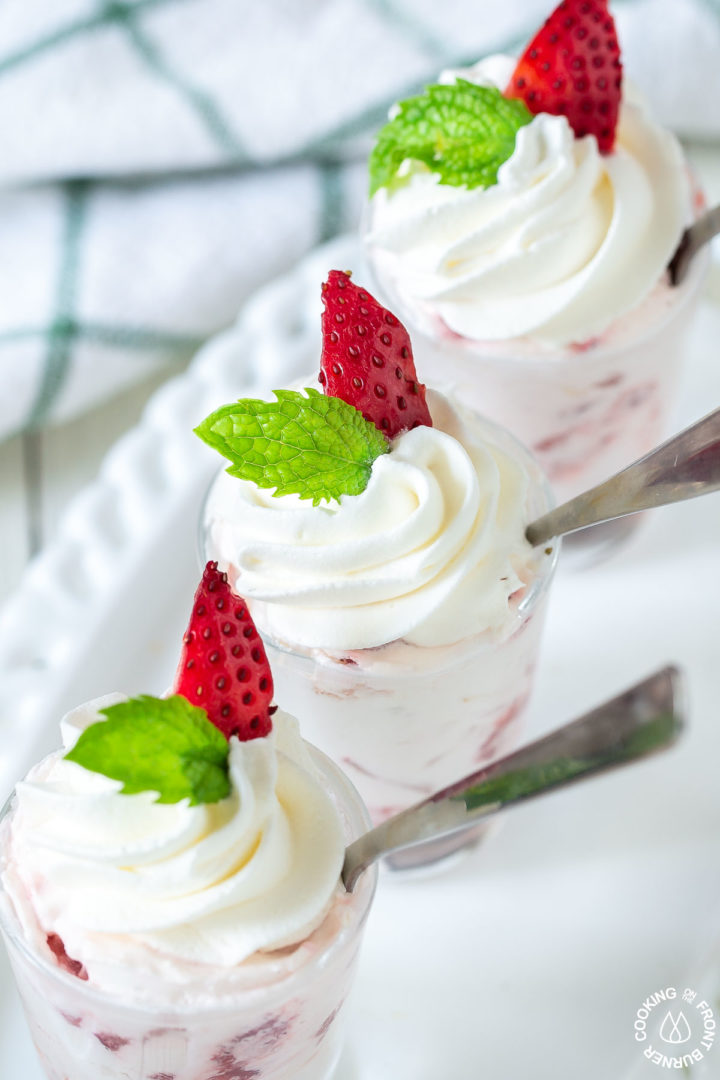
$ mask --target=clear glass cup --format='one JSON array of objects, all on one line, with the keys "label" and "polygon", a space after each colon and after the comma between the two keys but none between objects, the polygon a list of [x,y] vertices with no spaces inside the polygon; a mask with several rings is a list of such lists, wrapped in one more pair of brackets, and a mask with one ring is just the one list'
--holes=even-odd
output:
[{"label": "clear glass cup", "polygon": [[[411,303],[394,280],[392,257],[367,245],[366,256],[379,298],[399,316],[410,333],[417,370],[428,381],[507,428],[532,450],[546,473],[559,504],[609,477],[660,444],[667,436],[682,370],[687,334],[702,291],[709,257],[705,250],[697,256],[688,279],[677,290],[662,283],[640,307],[616,322],[602,336],[564,348],[542,347],[526,338],[497,343],[472,340],[451,332],[430,308]],[[585,550],[591,559],[631,533],[639,521],[637,515],[566,538],[566,554]]]},{"label": "clear glass cup", "polygon": [[[375,890],[376,872],[372,867],[361,878],[353,894],[340,893],[324,925],[299,946],[294,961],[305,951],[300,963],[285,964],[289,950],[279,950],[274,959],[269,953],[267,963],[275,966],[276,980],[268,982],[267,968],[263,960],[264,980],[213,1002],[153,1008],[133,1001],[131,994],[119,1001],[53,963],[51,952],[41,955],[29,945],[7,894],[0,893],[0,925],[37,1052],[48,1080],[323,1080],[331,1077],[342,1050],[343,1026],[342,1006],[350,989],[365,922]],[[348,842],[369,828],[368,814],[358,794],[343,773],[326,756],[309,747],[320,775],[340,814]],[[0,825],[0,859],[4,854],[9,819],[14,807],[10,800]]]},{"label": "clear glass cup", "polygon": [[[322,748],[353,779],[376,824],[517,747],[521,736],[523,714],[531,691],[549,589],[558,556],[558,542],[535,551],[530,580],[510,599],[510,616],[502,637],[487,631],[446,646],[424,647],[397,640],[376,648],[336,651],[326,642],[311,650],[272,638],[263,629],[261,613],[249,601],[268,652],[278,704],[298,718],[303,736]],[[482,420],[479,433],[522,464],[529,478],[527,522],[544,513],[552,506],[552,494],[536,461],[514,437],[491,422]],[[427,866],[477,842],[485,827],[419,846],[390,858],[394,868]],[[214,558],[235,582],[236,572],[215,549],[207,501],[201,517],[200,552],[203,563]]]}]

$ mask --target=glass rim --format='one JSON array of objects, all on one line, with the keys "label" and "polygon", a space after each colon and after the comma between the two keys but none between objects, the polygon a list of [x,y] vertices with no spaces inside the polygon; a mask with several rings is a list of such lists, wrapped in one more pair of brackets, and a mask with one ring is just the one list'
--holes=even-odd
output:
[{"label": "glass rim", "polygon": [[[160,1021],[167,1017],[171,1022],[189,1015],[215,1017],[229,1012],[238,1013],[268,1003],[269,1008],[277,998],[286,999],[301,989],[304,981],[332,963],[333,958],[355,937],[362,932],[376,892],[378,867],[376,862],[364,871],[354,891],[349,895],[354,909],[353,918],[337,932],[327,944],[290,973],[267,983],[238,989],[221,995],[213,1004],[202,1004],[166,1002],[155,1006],[151,1000],[128,1001],[73,975],[39,954],[25,938],[19,918],[7,893],[0,883],[0,932],[35,971],[95,1003],[99,1002],[124,1014],[150,1016]],[[311,743],[303,743],[321,774],[326,787],[339,799],[341,811],[347,812],[351,827],[352,839],[372,827],[367,807],[349,777],[325,754]],[[13,791],[0,811],[0,827],[7,824],[7,820],[15,808],[15,795]]]},{"label": "glass rim", "polygon": [[[386,286],[372,253],[372,248],[365,234],[362,239],[365,266],[381,302],[388,304],[407,326],[412,339],[422,337],[438,348],[455,346],[469,357],[476,356],[483,360],[518,366],[525,364],[539,367],[544,364],[551,368],[566,363],[583,363],[583,358],[609,357],[635,349],[663,332],[694,301],[698,299],[704,285],[711,260],[710,244],[706,244],[695,256],[686,279],[677,287],[667,284],[675,297],[658,319],[634,332],[625,341],[605,343],[601,340],[586,348],[575,346],[571,343],[559,346],[543,346],[538,342],[533,350],[533,339],[531,335],[505,339],[476,339],[448,331],[453,335],[446,339],[426,328],[428,322],[419,320],[417,311],[425,312],[428,317],[433,317],[431,305],[420,305],[420,309],[409,306],[403,294],[394,286]],[[652,289],[638,304],[610,322],[603,333],[612,328],[618,320],[631,315],[644,305],[651,294]],[[513,342],[528,342],[525,354],[513,352]],[[666,271],[662,272],[653,289],[661,284]]]},{"label": "glass rim", "polygon": [[[546,544],[536,546],[537,556],[534,575],[517,605],[517,611],[522,617],[523,622],[530,615],[548,590],[554,577],[562,544],[561,537],[555,537]],[[543,467],[534,452],[511,431],[483,414],[475,413],[495,438],[506,442],[511,446],[516,457],[524,459],[523,464],[528,473],[535,473],[530,482],[536,482],[537,489],[542,495],[543,506],[542,513],[547,513],[557,505],[553,489]],[[530,516],[532,520],[537,515],[533,512]],[[530,490],[526,501],[530,503]]]}]

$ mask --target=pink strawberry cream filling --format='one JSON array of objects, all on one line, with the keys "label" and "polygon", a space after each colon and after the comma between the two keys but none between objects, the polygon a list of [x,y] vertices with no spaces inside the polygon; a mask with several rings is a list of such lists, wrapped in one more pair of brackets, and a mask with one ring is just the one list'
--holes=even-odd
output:
[{"label": "pink strawberry cream filling", "polygon": [[[672,134],[660,128],[635,90],[625,81],[614,147],[610,153],[600,153],[595,135],[576,137],[565,116],[540,112],[517,132],[514,153],[499,167],[496,185],[469,189],[444,183],[424,165],[407,160],[401,168],[404,182],[377,191],[371,202],[366,240],[375,270],[390,301],[430,337],[455,336],[477,342],[512,343],[515,355],[525,340],[534,350],[555,349],[586,342],[611,332],[616,321],[647,306],[648,323],[662,300],[656,292],[685,225],[692,219],[691,189],[680,145]],[[441,82],[452,83],[458,78],[504,90],[510,81],[516,60],[495,55],[467,69],[442,73]]]},{"label": "pink strawberry cream filling", "polygon": [[[270,735],[246,742],[230,739],[230,795],[216,803],[190,805],[187,799],[170,805],[156,802],[156,793],[120,794],[121,783],[65,759],[63,750],[41,761],[17,787],[15,809],[3,822],[1,838],[2,903],[11,908],[29,948],[48,963],[57,964],[92,987],[129,1002],[203,1007],[223,997],[285,978],[326,947],[351,917],[349,900],[338,883],[344,848],[342,823],[290,716],[277,712]],[[76,709],[61,723],[65,750],[74,745],[82,730],[102,719],[99,710],[123,699],[114,694]]]}]

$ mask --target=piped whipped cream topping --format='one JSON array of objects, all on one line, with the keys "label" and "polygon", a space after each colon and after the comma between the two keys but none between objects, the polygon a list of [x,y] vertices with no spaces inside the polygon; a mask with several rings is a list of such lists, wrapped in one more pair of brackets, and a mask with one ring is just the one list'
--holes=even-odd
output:
[{"label": "piped whipped cream topping", "polygon": [[362,650],[400,640],[423,646],[446,645],[488,630],[501,636],[511,621],[509,598],[531,577],[536,557],[524,537],[529,479],[523,466],[485,437],[479,420],[468,414],[465,420],[442,395],[427,391],[434,427],[420,426],[395,438],[390,452],[375,459],[369,484],[362,494],[315,506],[294,496],[273,497],[272,492],[221,473],[212,489],[206,511],[208,554],[236,576],[235,587],[250,603],[257,626],[281,644],[321,650]]},{"label": "piped whipped cream topping", "polygon": [[[691,216],[691,192],[678,140],[653,121],[644,103],[626,80],[614,152],[602,156],[593,135],[576,138],[565,117],[541,113],[518,131],[514,153],[499,169],[497,185],[472,190],[439,184],[437,176],[410,162],[403,164],[410,180],[391,193],[382,188],[372,199],[368,242],[379,272],[398,299],[428,329],[428,318],[438,316],[450,331],[473,340],[506,340],[527,335],[550,345],[561,346],[599,335],[612,321],[640,304],[661,278]],[[508,56],[493,56],[468,69],[444,72],[440,81],[453,82],[458,76],[483,85],[507,86],[516,61]]]},{"label": "piped whipped cream topping", "polygon": [[[263,951],[281,949],[305,940],[325,919],[337,890],[345,846],[338,812],[322,785],[292,718],[277,711],[270,736],[249,741],[230,740],[231,795],[216,804],[189,806],[186,800],[173,805],[158,804],[153,793],[121,795],[119,783],[64,759],[62,751],[43,760],[17,787],[17,806],[7,826],[2,885],[12,901],[26,938],[42,953],[47,935],[58,934],[69,957],[85,966],[90,984],[115,993],[130,991],[134,1000],[142,989],[142,972],[152,985],[157,978],[168,997],[167,986],[197,980],[202,987],[222,969],[257,965]],[[98,711],[122,698],[112,694],[76,709],[61,723],[65,749],[73,745],[83,728],[102,719]]]}]

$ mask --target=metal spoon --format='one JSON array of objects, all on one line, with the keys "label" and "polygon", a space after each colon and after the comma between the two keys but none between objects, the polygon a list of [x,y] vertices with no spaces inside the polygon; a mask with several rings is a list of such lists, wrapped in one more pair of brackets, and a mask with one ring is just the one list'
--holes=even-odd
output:
[{"label": "metal spoon", "polygon": [[563,786],[587,776],[638,760],[672,745],[685,724],[679,698],[681,678],[676,667],[668,666],[596,709],[539,740],[463,779],[381,824],[350,844],[346,850],[341,877],[348,892],[352,892],[361,873],[381,856],[462,830],[508,806]]},{"label": "metal spoon", "polygon": [[555,537],[643,510],[692,498],[720,489],[720,408],[680,433],[606,481],[562,504],[529,525],[525,536],[532,545],[540,545]]},{"label": "metal spoon", "polygon": [[670,281],[673,286],[679,286],[687,276],[692,259],[705,244],[720,232],[720,206],[713,208],[706,212],[684,231],[674,255],[668,266]]}]

